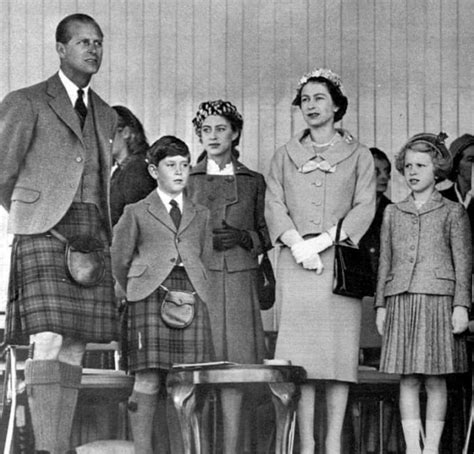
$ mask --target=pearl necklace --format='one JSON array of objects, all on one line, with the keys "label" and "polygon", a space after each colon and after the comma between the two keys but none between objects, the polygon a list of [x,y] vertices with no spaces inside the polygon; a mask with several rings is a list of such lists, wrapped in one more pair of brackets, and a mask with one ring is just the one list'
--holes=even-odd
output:
[{"label": "pearl necklace", "polygon": [[315,143],[317,142],[312,141],[313,146],[320,148],[331,146],[334,144],[338,135],[337,131],[332,138],[328,142],[321,144]]}]

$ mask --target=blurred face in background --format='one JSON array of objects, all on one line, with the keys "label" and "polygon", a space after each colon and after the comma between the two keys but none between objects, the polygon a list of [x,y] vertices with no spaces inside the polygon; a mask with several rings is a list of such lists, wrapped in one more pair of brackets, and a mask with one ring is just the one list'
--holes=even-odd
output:
[{"label": "blurred face in background", "polygon": [[391,173],[389,164],[386,160],[382,159],[374,158],[375,169],[376,179],[376,191],[377,195],[381,195],[387,190],[390,179]]},{"label": "blurred face in background", "polygon": [[458,179],[462,179],[465,184],[470,188],[471,186],[471,168],[474,161],[474,145],[470,145],[463,150],[461,159],[458,166]]}]

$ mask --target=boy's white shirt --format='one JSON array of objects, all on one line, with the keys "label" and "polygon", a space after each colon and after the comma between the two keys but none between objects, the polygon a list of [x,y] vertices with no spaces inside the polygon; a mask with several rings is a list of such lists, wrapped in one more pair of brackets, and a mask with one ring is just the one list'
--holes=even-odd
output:
[{"label": "boy's white shirt", "polygon": [[183,210],[183,194],[182,192],[175,197],[173,197],[168,194],[164,192],[158,187],[157,186],[157,190],[158,196],[159,196],[168,212],[169,213],[171,209],[170,201],[173,199],[176,201],[181,212],[182,214]]}]

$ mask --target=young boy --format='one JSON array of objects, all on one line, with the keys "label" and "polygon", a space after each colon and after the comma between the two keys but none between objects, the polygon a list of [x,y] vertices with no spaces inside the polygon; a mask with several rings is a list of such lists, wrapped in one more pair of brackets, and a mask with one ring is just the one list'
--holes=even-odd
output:
[{"label": "young boy", "polygon": [[[152,424],[163,370],[168,371],[173,363],[189,363],[213,360],[212,338],[209,317],[206,305],[209,295],[204,257],[211,252],[212,244],[208,209],[193,203],[182,194],[187,183],[190,167],[190,153],[185,143],[174,136],[164,136],[156,141],[147,152],[148,170],[159,186],[143,200],[127,206],[114,231],[112,247],[112,269],[120,287],[126,292],[129,315],[129,370],[136,375],[134,387],[129,400],[129,412],[136,454],[152,453]],[[181,291],[180,296],[194,300],[194,317],[188,318],[176,328],[173,319],[162,313],[162,307],[173,291]]]}]

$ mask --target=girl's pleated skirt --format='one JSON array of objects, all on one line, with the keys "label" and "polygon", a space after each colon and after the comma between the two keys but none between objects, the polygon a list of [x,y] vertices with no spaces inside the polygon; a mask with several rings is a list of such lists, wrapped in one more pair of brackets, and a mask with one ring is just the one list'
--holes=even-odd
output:
[{"label": "girl's pleated skirt", "polygon": [[467,354],[465,336],[452,334],[452,297],[443,295],[430,295],[405,293],[387,298],[385,328],[385,332],[383,338],[380,371],[390,373],[406,375],[416,374],[431,375],[440,375],[466,372],[468,368]]}]

